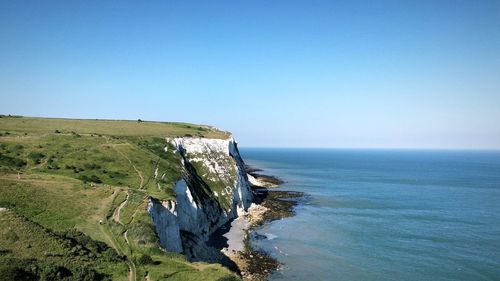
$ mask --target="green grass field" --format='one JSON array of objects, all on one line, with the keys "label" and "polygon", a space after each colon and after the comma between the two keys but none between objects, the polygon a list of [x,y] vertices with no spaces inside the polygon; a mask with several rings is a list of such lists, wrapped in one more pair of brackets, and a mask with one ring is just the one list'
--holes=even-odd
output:
[{"label": "green grass field", "polygon": [[180,157],[165,139],[166,137],[191,136],[218,138],[227,138],[229,134],[208,127],[182,123],[34,118],[1,116],[0,121],[0,209],[0,254],[0,280],[22,280],[24,275],[47,280],[240,280],[237,276],[219,264],[190,263],[180,254],[164,252],[160,249],[151,219],[147,211],[148,195],[160,199],[172,199],[174,195],[172,188],[179,179],[181,170]]},{"label": "green grass field", "polygon": [[186,136],[187,135],[204,137],[209,138],[227,138],[230,133],[219,131],[207,126],[197,125],[185,123],[141,121],[143,122],[127,120],[103,120],[73,119],[51,118],[17,117],[10,117],[2,115],[0,119],[0,133],[7,132],[21,134],[53,134],[56,130],[62,133],[69,134],[73,132],[80,134],[98,134],[110,136],[170,137]]}]

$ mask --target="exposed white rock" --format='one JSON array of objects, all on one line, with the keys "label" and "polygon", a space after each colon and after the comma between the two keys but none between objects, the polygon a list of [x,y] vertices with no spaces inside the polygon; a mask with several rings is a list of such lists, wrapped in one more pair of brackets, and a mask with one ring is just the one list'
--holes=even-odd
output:
[{"label": "exposed white rock", "polygon": [[249,183],[256,186],[260,186],[261,183],[256,178],[249,174],[247,174],[247,176]]},{"label": "exposed white rock", "polygon": [[276,188],[278,185],[274,183],[259,179],[249,174],[247,174],[248,181],[251,185],[259,187]]},{"label": "exposed white rock", "polygon": [[[187,169],[183,179],[179,180],[174,189],[176,196],[175,202],[159,204],[152,198],[148,209],[151,215],[162,246],[168,251],[183,252],[192,258],[199,258],[200,253],[206,250],[205,243],[213,232],[228,221],[237,217],[245,215],[252,201],[252,195],[244,164],[233,138],[225,139],[212,139],[187,137],[181,138],[168,139],[174,146],[181,156],[181,164],[186,167],[191,163],[201,164],[204,168],[206,173],[196,175],[192,169]],[[210,187],[211,181],[226,184],[220,192],[208,190],[202,186]],[[183,245],[181,241],[181,232],[190,235]],[[230,204],[223,207],[218,201],[223,199]],[[205,183],[200,183],[200,177]]]},{"label": "exposed white rock", "polygon": [[175,252],[183,252],[182,243],[180,235],[179,226],[177,219],[176,205],[176,201],[167,201],[161,202],[150,198],[148,205],[148,211],[151,216],[157,232],[161,245],[165,250]]},{"label": "exposed white rock", "polygon": [[220,179],[229,180],[229,175],[233,172],[236,176],[236,181],[226,187],[226,192],[222,191],[220,195],[224,196],[232,194],[231,201],[237,205],[241,209],[246,210],[249,206],[252,200],[252,195],[245,170],[245,166],[237,148],[237,144],[233,138],[223,139],[218,139],[196,138],[188,137],[190,138],[179,138],[169,139],[172,144],[181,152],[184,154],[187,161],[201,163],[209,172],[213,177],[207,175],[209,180],[216,181]]},{"label": "exposed white rock", "polygon": [[188,209],[194,209],[194,210],[198,209],[197,203],[195,202],[191,193],[185,181],[186,180],[180,179],[176,184],[174,188],[174,192],[176,193],[176,200],[178,204],[178,205],[183,206],[180,208],[182,208],[186,207],[183,205],[191,205],[190,208],[185,208]]},{"label": "exposed white rock", "polygon": [[219,152],[223,152],[224,154],[229,155],[229,149],[230,143],[234,143],[234,139],[232,137],[228,139],[224,140],[220,139],[196,138],[192,137],[184,137],[180,138],[176,138],[170,140],[178,150],[181,148],[187,152],[192,154],[198,153],[202,154],[211,152],[215,151]]}]

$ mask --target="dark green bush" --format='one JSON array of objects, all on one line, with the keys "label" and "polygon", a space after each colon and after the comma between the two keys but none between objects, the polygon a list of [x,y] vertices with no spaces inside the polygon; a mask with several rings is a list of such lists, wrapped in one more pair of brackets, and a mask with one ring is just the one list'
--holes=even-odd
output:
[{"label": "dark green bush", "polygon": [[73,270],[73,276],[72,280],[85,281],[103,280],[104,279],[102,275],[98,273],[93,269],[85,267],[78,267]]},{"label": "dark green bush", "polygon": [[91,182],[98,183],[102,183],[101,179],[97,176],[96,175],[92,175],[90,178]]},{"label": "dark green bush", "polygon": [[153,264],[154,262],[152,258],[150,258],[152,257],[146,254],[142,254],[137,260],[137,261],[140,265],[144,265]]},{"label": "dark green bush", "polygon": [[10,231],[9,229],[5,235],[5,237],[8,241],[13,242],[17,242],[19,239],[19,237],[16,232],[14,232],[11,228]]},{"label": "dark green bush", "polygon": [[93,163],[86,163],[84,166],[85,168],[90,169],[100,169],[101,167],[100,165]]},{"label": "dark green bush", "polygon": [[108,248],[103,254],[103,258],[108,261],[113,262],[115,262],[119,261],[124,260],[124,257],[119,255],[116,251],[117,250],[111,249],[113,248]]},{"label": "dark green bush", "polygon": [[41,163],[41,160],[46,156],[42,153],[38,152],[32,152],[28,154],[28,158],[34,162],[34,163],[39,164]]},{"label": "dark green bush", "polygon": [[10,259],[9,262],[5,262],[1,261],[0,264],[0,281],[10,281],[14,280],[18,281],[31,280],[36,280],[38,279],[37,275],[29,270],[29,266],[20,264],[12,263]]},{"label": "dark green bush", "polygon": [[40,280],[45,280],[49,281],[56,280],[64,280],[69,277],[72,277],[72,273],[68,268],[61,266],[53,264],[44,264],[40,266]]},{"label": "dark green bush", "polygon": [[21,150],[25,147],[23,145],[19,144],[18,144],[14,146],[14,150]]},{"label": "dark green bush", "polygon": [[218,281],[237,281],[241,280],[241,279],[235,276],[224,276],[226,277],[222,277],[218,279],[216,280]]},{"label": "dark green bush", "polygon": [[0,281],[10,281],[14,280],[19,281],[29,280],[52,281],[79,281],[110,280],[109,276],[106,276],[97,272],[94,268],[90,267],[69,264],[63,265],[56,263],[44,261],[39,261],[32,259],[27,259],[8,258],[4,259],[0,259]]},{"label": "dark green bush", "polygon": [[5,255],[12,252],[11,250],[5,249],[0,249],[0,256]]},{"label": "dark green bush", "polygon": [[26,166],[27,163],[24,160],[6,155],[2,154],[0,154],[0,166],[5,166],[15,168],[21,168],[25,166]]},{"label": "dark green bush", "polygon": [[[86,175],[83,175],[78,178],[84,182],[103,183],[102,182],[102,181],[99,177],[95,175],[91,175],[90,177]],[[73,170],[77,173],[79,172],[77,170]]]}]

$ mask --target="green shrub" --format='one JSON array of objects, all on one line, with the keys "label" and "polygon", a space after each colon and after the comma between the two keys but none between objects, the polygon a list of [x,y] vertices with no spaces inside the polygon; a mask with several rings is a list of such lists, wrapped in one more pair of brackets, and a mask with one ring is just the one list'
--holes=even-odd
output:
[{"label": "green shrub", "polygon": [[41,160],[46,156],[42,153],[38,152],[32,152],[28,154],[28,158],[34,162],[34,163],[39,164],[41,163]]},{"label": "green shrub", "polygon": [[72,277],[72,272],[67,268],[62,266],[51,264],[43,264],[40,268],[40,281],[45,280],[49,281],[56,280],[63,280],[69,277]]},{"label": "green shrub", "polygon": [[100,169],[101,167],[100,165],[93,163],[86,163],[84,166],[85,168],[90,169]]},{"label": "green shrub", "polygon": [[14,146],[14,150],[21,150],[25,147],[23,145],[19,144],[18,144]]},{"label": "green shrub", "polygon": [[24,160],[6,155],[2,154],[0,154],[0,166],[5,166],[15,168],[21,168],[25,166],[26,166],[27,163]]},{"label": "green shrub", "polygon": [[2,256],[10,253],[13,251],[6,249],[0,249],[0,256]]},{"label": "green shrub", "polygon": [[119,255],[116,251],[117,250],[111,249],[113,248],[109,248],[102,254],[104,259],[107,261],[113,262],[117,262],[125,259],[124,258],[124,257]]},{"label": "green shrub", "polygon": [[96,175],[92,175],[90,178],[91,182],[98,183],[102,183],[101,179],[97,176]]},{"label": "green shrub", "polygon": [[216,280],[218,281],[240,281],[241,279],[236,276],[224,276],[226,277],[222,277],[218,279]]},{"label": "green shrub", "polygon": [[0,259],[0,281],[10,281],[14,280],[19,281],[27,280],[54,281],[79,281],[110,280],[109,276],[98,273],[93,267],[75,265],[70,263],[63,265],[57,262],[39,261],[32,259],[4,258],[6,259]]},{"label": "green shrub", "polygon": [[8,241],[13,242],[17,242],[19,240],[19,236],[16,233],[16,232],[11,229],[10,230],[9,229],[5,235],[5,237]]},{"label": "green shrub", "polygon": [[73,276],[72,280],[84,281],[88,281],[103,280],[104,278],[105,277],[98,273],[93,269],[85,267],[78,267],[73,270]]},{"label": "green shrub", "polygon": [[0,264],[0,281],[10,281],[14,280],[18,281],[31,280],[36,280],[38,279],[36,275],[28,270],[27,268],[14,265],[10,263],[9,264],[5,263],[6,264]]},{"label": "green shrub", "polygon": [[[95,175],[91,175],[90,177],[86,175],[83,175],[78,178],[84,182],[103,183],[102,182],[102,181],[99,177]],[[79,172],[77,170],[73,170],[77,173]]]},{"label": "green shrub", "polygon": [[152,257],[146,254],[142,254],[137,260],[137,261],[140,265],[144,265],[153,264],[154,262],[152,258],[150,258]]}]

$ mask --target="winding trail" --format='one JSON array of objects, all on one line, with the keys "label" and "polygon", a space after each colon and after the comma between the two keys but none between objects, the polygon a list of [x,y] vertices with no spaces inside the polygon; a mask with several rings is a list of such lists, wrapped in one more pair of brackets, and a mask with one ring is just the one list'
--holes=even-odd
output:
[{"label": "winding trail", "polygon": [[[159,163],[161,159],[160,156],[154,165],[153,164],[153,168],[152,170],[154,171],[148,178],[145,184],[141,186],[143,186],[143,187],[148,184],[149,184],[150,180],[153,178],[157,179],[158,167]],[[160,190],[159,186],[158,187]]]},{"label": "winding trail", "polygon": [[126,243],[130,245],[127,234],[128,230],[126,230],[123,235],[126,242]]},{"label": "winding trail", "polygon": [[136,267],[134,262],[129,261],[128,263],[129,265],[129,273],[128,277],[129,281],[136,281],[137,279],[136,273],[137,271]]},{"label": "winding trail", "polygon": [[[129,254],[130,249],[125,249],[116,241],[116,237],[112,234],[106,216],[107,210],[110,208],[113,201],[121,190],[117,188],[111,195],[107,198],[106,203],[101,206],[98,212],[100,220],[99,221],[99,229],[109,243],[110,246],[116,250],[118,254],[123,255],[127,257],[126,263],[129,269],[128,278],[129,281],[137,281],[137,270],[134,262],[130,259]],[[116,208],[112,217],[113,220],[118,219],[119,224],[119,215],[121,207],[123,207],[127,201],[128,197],[128,191],[126,199],[120,205],[120,207]],[[128,245],[128,239],[125,235],[125,239]],[[117,215],[115,218],[115,213]]]},{"label": "winding trail", "polygon": [[124,225],[123,224],[120,219],[120,214],[121,210],[125,205],[127,202],[129,197],[129,193],[127,191],[126,193],[126,197],[124,201],[119,205],[119,207],[114,210],[112,218],[113,220],[122,225]]},{"label": "winding trail", "polygon": [[138,175],[140,179],[140,182],[139,189],[142,189],[144,186],[144,178],[140,170],[138,169],[137,168],[131,160],[131,159],[127,157],[125,153],[121,152],[118,148],[115,147],[118,145],[131,145],[131,144],[127,142],[123,143],[115,144],[117,143],[111,143],[110,144],[109,139],[107,139],[107,144],[113,148],[116,151],[124,158],[128,161]]}]

